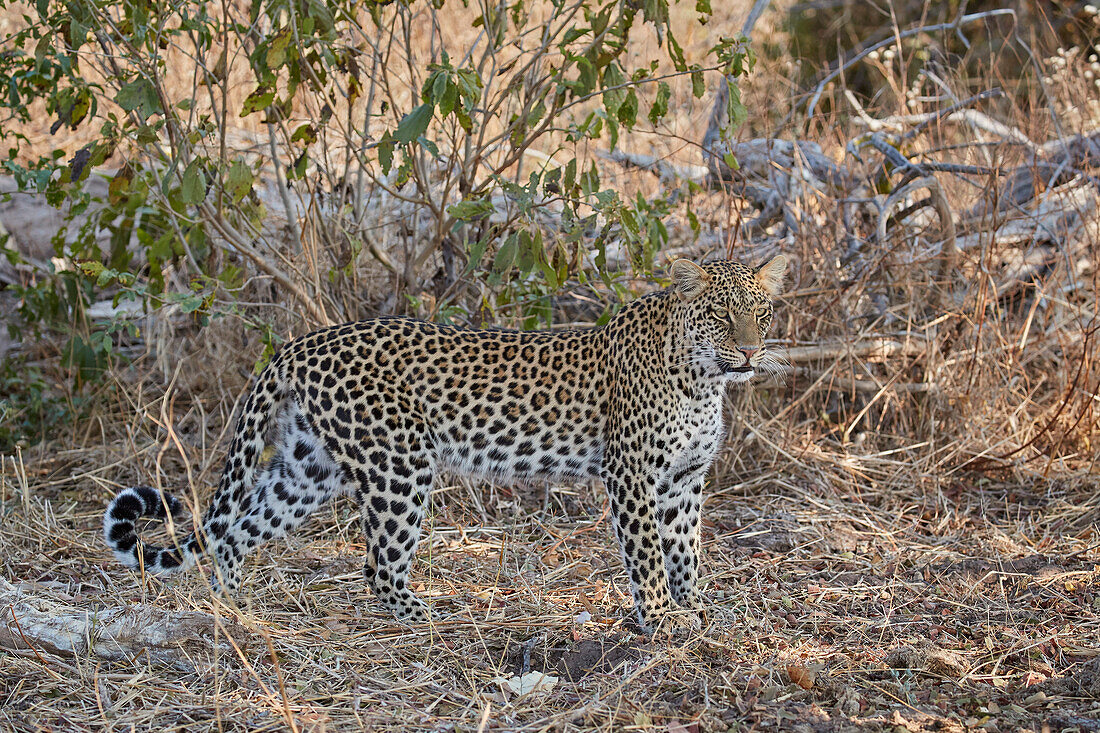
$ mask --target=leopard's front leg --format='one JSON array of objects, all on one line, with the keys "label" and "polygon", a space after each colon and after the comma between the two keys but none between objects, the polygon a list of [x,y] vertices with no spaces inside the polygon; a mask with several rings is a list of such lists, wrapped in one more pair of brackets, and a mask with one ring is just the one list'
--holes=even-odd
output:
[{"label": "leopard's front leg", "polygon": [[665,569],[667,574],[671,596],[680,607],[700,614],[704,612],[704,605],[697,587],[700,551],[700,527],[703,479],[705,468],[685,478],[681,476],[658,491],[657,508],[658,526]]},{"label": "leopard's front leg", "polygon": [[657,524],[656,489],[654,480],[648,472],[635,470],[619,451],[613,448],[607,451],[601,476],[609,495],[614,529],[622,550],[624,561],[631,585],[639,622],[646,633],[670,632],[676,629],[697,627],[700,621],[696,615],[682,613],[670,594]]},{"label": "leopard's front leg", "polygon": [[690,437],[659,485],[657,492],[657,517],[662,550],[672,598],[683,608],[703,616],[705,609],[704,601],[698,589],[700,558],[700,530],[704,483],[725,434],[722,418],[722,393],[717,391],[709,403],[693,406],[692,411],[703,418],[695,431],[688,430]]}]

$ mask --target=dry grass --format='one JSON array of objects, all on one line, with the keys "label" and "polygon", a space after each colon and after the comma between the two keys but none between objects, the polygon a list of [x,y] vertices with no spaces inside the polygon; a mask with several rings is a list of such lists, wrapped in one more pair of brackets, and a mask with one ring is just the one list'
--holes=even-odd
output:
[{"label": "dry grass", "polygon": [[[14,729],[157,729],[440,730],[648,729],[675,730],[808,726],[807,731],[902,725],[906,730],[964,730],[995,720],[997,730],[1028,729],[1038,721],[1092,729],[1100,717],[1100,627],[1096,615],[1095,495],[1089,484],[933,481],[875,487],[868,476],[892,475],[911,481],[903,452],[850,458],[831,466],[790,463],[712,488],[706,502],[703,585],[715,611],[709,628],[674,642],[646,641],[632,630],[603,494],[586,488],[470,489],[452,486],[437,490],[417,572],[423,593],[449,618],[429,628],[405,628],[375,606],[358,572],[363,553],[355,508],[342,501],[293,539],[264,547],[254,557],[239,608],[210,601],[195,573],[169,585],[124,571],[105,557],[98,531],[102,507],[127,456],[121,444],[116,452],[76,451],[36,461],[26,475],[7,464],[3,480],[4,532],[0,534],[3,573],[28,597],[90,612],[142,603],[159,609],[213,613],[222,643],[151,658],[143,653],[112,661],[92,655],[51,654],[41,648],[4,653],[0,725]],[[560,678],[552,690],[515,697],[495,680],[541,670]]]},{"label": "dry grass", "polygon": [[[86,420],[3,463],[0,492],[0,588],[0,729],[354,730],[803,730],[1100,730],[1100,652],[1097,457],[1099,215],[1090,170],[1009,210],[981,212],[982,201],[1003,199],[1006,177],[941,176],[960,227],[961,262],[950,283],[932,283],[937,232],[915,216],[910,235],[846,262],[835,197],[811,191],[797,201],[801,227],[778,241],[747,242],[738,234],[745,203],[720,191],[691,198],[704,232],[694,239],[679,208],[670,222],[671,247],[682,253],[748,256],[781,246],[797,264],[774,327],[777,344],[797,355],[788,381],[730,393],[730,439],[707,492],[702,583],[714,611],[709,627],[684,639],[648,642],[630,625],[628,593],[601,490],[590,487],[451,485],[436,490],[415,575],[420,591],[449,617],[428,628],[405,628],[375,606],[359,572],[363,552],[356,511],[342,500],[294,537],[257,551],[236,608],[212,600],[197,572],[166,584],[120,570],[98,537],[102,509],[117,488],[142,481],[206,500],[219,472],[230,414],[259,348],[256,335],[231,320],[199,333],[165,316],[142,344],[147,354],[116,370],[96,395]],[[51,650],[20,633],[19,612],[30,600],[60,616],[134,607],[210,614],[210,641],[129,654]],[[1086,57],[1044,62],[1046,99],[1007,98],[985,110],[1037,141],[1093,130],[1100,115]],[[955,148],[982,136],[969,127],[934,124],[908,143],[910,155],[1008,169],[1028,160],[1018,145]],[[768,109],[744,134],[803,137],[791,114],[792,69],[782,61],[765,61],[745,92],[750,109]],[[665,129],[624,140],[624,147],[693,164],[708,109],[684,96]],[[836,159],[864,126],[837,111],[803,126]],[[655,192],[654,178],[606,164],[605,178],[626,194]],[[557,676],[554,688],[516,697],[498,682],[534,671]],[[864,113],[877,117],[935,108],[886,99]],[[300,329],[295,313],[280,313],[286,336]],[[693,53],[713,40],[699,37],[685,44]],[[739,27],[733,13],[718,19],[724,29]],[[901,78],[884,80],[884,87],[905,90]],[[381,302],[385,292],[368,291],[364,301]]]}]

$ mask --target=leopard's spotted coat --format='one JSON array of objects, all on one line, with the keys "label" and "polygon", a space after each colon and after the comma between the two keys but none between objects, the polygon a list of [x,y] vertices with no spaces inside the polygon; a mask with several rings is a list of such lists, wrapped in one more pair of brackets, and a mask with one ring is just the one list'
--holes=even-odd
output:
[{"label": "leopard's spotted coat", "polygon": [[[173,549],[142,544],[134,528],[139,515],[181,514],[180,502],[146,486],[118,493],[105,514],[103,533],[118,558],[127,565],[162,574],[189,566],[202,551],[215,560],[215,586],[233,593],[240,587],[243,558],[260,543],[290,533],[331,497],[346,491],[358,497],[367,544],[366,579],[379,599],[404,620],[423,621],[428,607],[408,588],[408,573],[416,551],[426,498],[439,471],[506,478],[601,479],[609,493],[613,520],[643,628],[697,624],[696,615],[671,612],[703,609],[696,587],[703,480],[723,438],[722,397],[728,383],[746,381],[770,360],[763,343],[772,317],[771,297],[777,290],[787,263],[781,255],[757,270],[729,261],[698,266],[682,259],[672,264],[673,286],[627,305],[602,328],[554,332],[524,332],[457,328],[402,318],[382,318],[323,329],[290,342],[270,362],[244,402],[219,485],[201,528]],[[274,419],[278,425],[275,456],[261,467],[267,425]]]}]

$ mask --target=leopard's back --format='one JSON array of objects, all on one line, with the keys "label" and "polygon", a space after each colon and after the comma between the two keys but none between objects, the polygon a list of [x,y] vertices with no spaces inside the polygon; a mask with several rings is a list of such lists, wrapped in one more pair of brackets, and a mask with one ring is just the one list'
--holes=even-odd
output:
[{"label": "leopard's back", "polygon": [[597,329],[550,332],[522,332],[457,328],[403,318],[384,318],[323,330],[306,336],[287,348],[288,388],[329,449],[347,455],[352,463],[371,459],[360,455],[359,445],[403,444],[412,429],[426,442],[437,468],[461,474],[514,478],[592,478],[598,475],[610,381],[605,332]]}]

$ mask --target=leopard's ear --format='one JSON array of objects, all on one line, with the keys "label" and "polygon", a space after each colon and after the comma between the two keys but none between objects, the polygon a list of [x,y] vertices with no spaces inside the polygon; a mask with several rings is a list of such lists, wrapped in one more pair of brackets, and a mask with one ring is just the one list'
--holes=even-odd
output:
[{"label": "leopard's ear", "polygon": [[787,267],[787,258],[781,254],[773,257],[770,261],[759,268],[756,272],[756,278],[760,285],[771,295],[777,295],[780,291]]},{"label": "leopard's ear", "polygon": [[704,291],[711,279],[710,275],[702,268],[693,262],[685,259],[677,259],[670,265],[670,272],[673,283],[673,288],[679,298],[684,302],[688,302],[692,300]]}]

